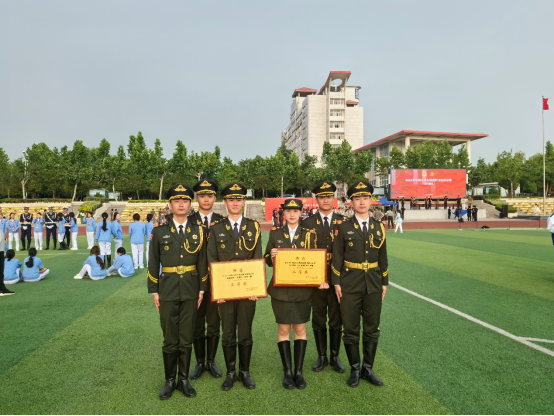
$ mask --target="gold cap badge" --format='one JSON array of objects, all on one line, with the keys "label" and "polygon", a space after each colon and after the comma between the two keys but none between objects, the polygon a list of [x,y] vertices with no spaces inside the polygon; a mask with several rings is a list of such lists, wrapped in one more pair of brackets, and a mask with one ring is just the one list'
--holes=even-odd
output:
[{"label": "gold cap badge", "polygon": [[361,182],[354,188],[356,189],[360,189],[368,187],[362,182]]},{"label": "gold cap badge", "polygon": [[186,188],[181,185],[178,186],[178,187],[173,190],[177,192],[182,192],[187,190]]},{"label": "gold cap badge", "polygon": [[236,190],[241,190],[241,187],[238,186],[238,184],[234,184],[231,188],[228,189],[235,191]]}]

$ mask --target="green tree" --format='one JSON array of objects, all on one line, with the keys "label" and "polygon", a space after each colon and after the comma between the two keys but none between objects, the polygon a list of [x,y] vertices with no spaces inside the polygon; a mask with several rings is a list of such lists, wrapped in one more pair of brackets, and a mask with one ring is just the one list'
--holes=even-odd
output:
[{"label": "green tree", "polygon": [[482,183],[486,183],[493,182],[494,178],[491,165],[485,162],[484,158],[479,158],[475,167],[472,168],[468,173],[468,181],[470,185],[474,187]]},{"label": "green tree", "polygon": [[394,169],[402,169],[405,167],[406,163],[406,159],[404,153],[395,145],[394,144],[389,154],[390,166]]},{"label": "green tree", "polygon": [[238,175],[237,170],[237,166],[233,163],[232,159],[228,157],[224,157],[221,167],[216,175],[215,179],[221,189],[222,188],[236,180]]},{"label": "green tree", "polygon": [[121,179],[126,176],[127,172],[127,159],[124,148],[123,146],[119,146],[116,155],[110,155],[104,159],[102,166],[103,175],[105,183],[109,185],[112,189],[113,194],[116,201],[117,201],[116,185],[116,181]]},{"label": "green tree", "polygon": [[512,153],[512,152],[503,151],[497,155],[496,166],[496,173],[497,180],[501,186],[503,186],[502,182],[509,182],[509,196],[514,197],[514,189],[518,187],[520,182],[523,171],[523,163],[525,159],[523,152]]},{"label": "green tree", "polygon": [[446,139],[435,143],[436,149],[436,156],[435,167],[439,169],[448,169],[452,168],[453,164],[454,156],[453,151],[451,146]]},{"label": "green tree", "polygon": [[220,150],[218,146],[216,146],[214,152],[202,152],[198,154],[193,151],[189,157],[191,170],[191,174],[198,180],[205,178],[213,178],[216,176],[219,169],[221,165],[220,156]]}]

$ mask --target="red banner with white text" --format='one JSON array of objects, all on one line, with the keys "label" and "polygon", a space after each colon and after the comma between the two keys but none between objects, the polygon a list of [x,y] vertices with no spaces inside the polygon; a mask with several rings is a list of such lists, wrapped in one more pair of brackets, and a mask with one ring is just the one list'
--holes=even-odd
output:
[{"label": "red banner with white text", "polygon": [[391,172],[391,193],[390,198],[395,199],[403,197],[407,199],[412,197],[419,198],[424,198],[429,195],[432,198],[442,198],[446,196],[450,199],[462,198],[466,196],[466,169],[393,169]]}]

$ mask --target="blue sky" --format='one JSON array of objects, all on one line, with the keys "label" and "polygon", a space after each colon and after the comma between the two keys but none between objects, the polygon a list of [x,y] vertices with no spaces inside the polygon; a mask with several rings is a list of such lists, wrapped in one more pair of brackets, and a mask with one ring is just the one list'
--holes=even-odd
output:
[{"label": "blue sky", "polygon": [[293,89],[301,87],[321,88],[330,70],[352,70],[350,84],[361,85],[360,100],[364,110],[364,140],[366,144],[404,129],[475,133],[484,132],[490,136],[472,144],[473,163],[479,155],[491,162],[501,150],[523,151],[528,155],[542,151],[541,94],[551,98],[552,110],[545,113],[547,139],[554,140],[554,1],[343,1],[281,1],[277,2],[243,1],[41,1],[0,1],[0,144],[13,159],[33,143],[44,141],[50,146],[71,145],[77,138],[94,147],[104,137],[112,143],[112,153],[118,145],[127,143],[129,135],[142,131],[150,146],[158,137],[169,156],[180,139],[193,151],[213,150],[215,145],[234,160],[273,153],[280,144],[280,134],[287,126]]}]

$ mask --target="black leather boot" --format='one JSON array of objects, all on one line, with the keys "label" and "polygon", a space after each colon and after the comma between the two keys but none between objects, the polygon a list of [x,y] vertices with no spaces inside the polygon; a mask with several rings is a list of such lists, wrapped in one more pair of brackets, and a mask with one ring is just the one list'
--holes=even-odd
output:
[{"label": "black leather boot", "polygon": [[194,351],[197,363],[193,371],[191,372],[190,379],[193,380],[199,379],[205,369],[205,360],[206,340],[205,336],[200,338],[194,338],[193,343]]},{"label": "black leather boot", "polygon": [[222,374],[221,370],[216,366],[215,362],[215,358],[219,344],[219,337],[206,337],[207,349],[207,353],[206,370],[209,371],[213,378],[221,378]]},{"label": "black leather boot", "polygon": [[359,385],[360,373],[360,361],[359,344],[345,344],[344,346],[348,359],[351,369],[351,374],[346,384],[350,387],[356,387]]},{"label": "black leather boot", "polygon": [[383,386],[383,382],[380,378],[376,376],[373,370],[373,366],[377,348],[377,342],[372,342],[364,341],[363,346],[363,362],[361,372],[361,378],[365,379],[375,386]]},{"label": "black leather boot", "polygon": [[22,249],[21,247],[20,251],[25,251],[26,249],[25,240],[22,239],[21,241],[22,243]]},{"label": "black leather boot", "polygon": [[292,374],[292,358],[291,354],[290,341],[282,341],[277,344],[280,354],[283,366],[284,373],[283,386],[287,389],[294,389],[295,385],[294,378]]},{"label": "black leather boot", "polygon": [[249,373],[249,369],[250,361],[252,350],[252,344],[248,345],[244,345],[238,344],[239,354],[239,369],[238,378],[243,384],[245,388],[250,389],[255,389],[256,385],[252,379]]},{"label": "black leather boot", "polygon": [[48,237],[46,240],[46,246],[45,250],[49,250],[50,239]]},{"label": "black leather boot", "polygon": [[307,344],[307,340],[294,340],[294,364],[295,362],[294,376],[295,384],[298,389],[305,389],[307,385],[305,380],[303,376],[303,366],[304,360]]},{"label": "black leather boot", "polygon": [[338,330],[339,331],[330,330],[329,334],[330,336],[330,364],[336,372],[341,373],[345,373],[345,368],[340,361],[339,357],[339,353],[341,342],[341,335],[342,331]]},{"label": "black leather boot", "polygon": [[231,346],[222,346],[227,371],[226,378],[222,385],[222,391],[229,391],[233,386],[236,379],[236,362],[237,348],[236,344]]},{"label": "black leather boot", "polygon": [[329,364],[327,356],[327,330],[314,330],[314,336],[317,350],[318,354],[318,358],[316,364],[312,366],[312,370],[316,372],[320,372],[324,370],[325,366]]},{"label": "black leather boot", "polygon": [[192,348],[189,348],[179,352],[179,378],[177,386],[177,389],[183,393],[187,397],[191,398],[196,396],[196,391],[190,384],[188,377],[192,352]]},{"label": "black leather boot", "polygon": [[172,396],[173,392],[176,388],[176,380],[177,368],[179,356],[179,351],[168,353],[163,353],[164,368],[165,372],[165,377],[166,381],[164,386],[159,395],[160,400],[167,400]]},{"label": "black leather boot", "polygon": [[53,249],[56,250],[57,246],[57,239],[55,238],[53,238]]}]

